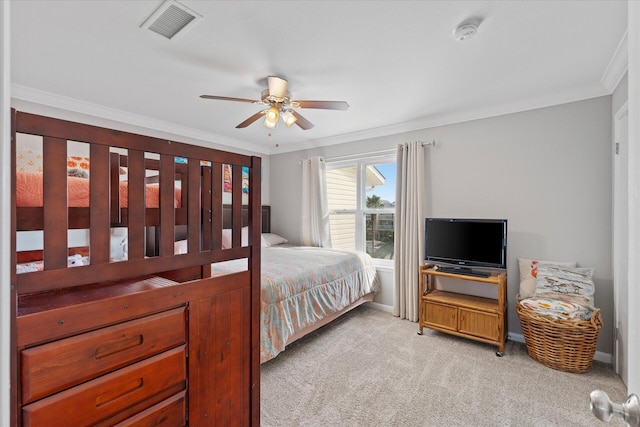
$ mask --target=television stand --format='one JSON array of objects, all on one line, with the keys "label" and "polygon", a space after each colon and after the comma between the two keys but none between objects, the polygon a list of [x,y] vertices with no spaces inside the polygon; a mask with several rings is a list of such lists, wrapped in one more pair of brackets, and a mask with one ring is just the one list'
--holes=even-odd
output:
[{"label": "television stand", "polygon": [[479,277],[488,277],[491,275],[488,273],[475,271],[470,268],[466,267],[444,267],[438,266],[433,269],[440,272],[454,274],[470,276]]},{"label": "television stand", "polygon": [[[507,330],[506,314],[507,302],[507,286],[506,273],[492,273],[486,277],[476,277],[465,274],[449,273],[444,271],[440,268],[435,269],[433,265],[425,265],[420,267],[420,292],[419,335],[423,334],[423,328],[428,328],[442,332],[483,342],[497,345],[498,349],[496,356],[503,357]],[[435,288],[435,280],[439,277],[444,277],[493,285],[497,285],[497,298],[487,298],[451,292]]]}]

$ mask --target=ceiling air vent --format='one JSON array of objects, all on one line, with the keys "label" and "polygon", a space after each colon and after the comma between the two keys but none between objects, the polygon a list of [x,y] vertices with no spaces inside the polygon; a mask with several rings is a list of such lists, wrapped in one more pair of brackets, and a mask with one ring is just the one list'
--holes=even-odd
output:
[{"label": "ceiling air vent", "polygon": [[171,39],[186,28],[192,26],[202,16],[190,9],[174,0],[165,0],[142,25],[141,28],[146,28],[169,39]]}]

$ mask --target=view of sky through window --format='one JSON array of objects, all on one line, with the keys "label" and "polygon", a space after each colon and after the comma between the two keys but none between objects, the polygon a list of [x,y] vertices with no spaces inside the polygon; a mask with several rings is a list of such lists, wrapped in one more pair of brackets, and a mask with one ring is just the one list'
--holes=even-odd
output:
[{"label": "view of sky through window", "polygon": [[376,186],[374,189],[367,192],[367,196],[375,195],[379,196],[381,200],[388,201],[393,206],[395,205],[396,175],[396,167],[395,163],[389,163],[385,164],[375,164],[376,169],[385,177],[385,184]]}]

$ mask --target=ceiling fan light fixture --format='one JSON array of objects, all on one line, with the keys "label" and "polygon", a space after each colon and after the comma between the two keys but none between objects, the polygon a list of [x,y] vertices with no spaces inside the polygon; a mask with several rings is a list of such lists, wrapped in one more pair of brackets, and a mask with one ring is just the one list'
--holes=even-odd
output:
[{"label": "ceiling fan light fixture", "polygon": [[266,109],[265,115],[264,126],[270,129],[274,129],[276,126],[280,115],[277,107],[275,106],[271,106],[267,111]]},{"label": "ceiling fan light fixture", "polygon": [[264,122],[263,123],[264,126],[269,129],[275,129],[277,124],[277,122],[272,122],[265,118]]},{"label": "ceiling fan light fixture", "polygon": [[296,116],[292,114],[291,110],[285,110],[282,115],[282,118],[286,126],[290,127],[297,122],[297,117]]},{"label": "ceiling fan light fixture", "polygon": [[323,110],[348,110],[349,104],[343,101],[291,100],[291,93],[287,91],[287,80],[276,76],[268,76],[268,88],[261,92],[261,97],[259,100],[224,96],[210,95],[201,95],[200,97],[206,99],[243,102],[262,105],[267,109],[262,109],[237,125],[236,128],[245,128],[257,121],[264,116],[262,125],[270,129],[275,129],[281,116],[283,121],[288,128],[295,124],[303,130],[308,130],[313,128],[315,125],[291,108],[325,109]]},{"label": "ceiling fan light fixture", "polygon": [[272,106],[266,111],[265,115],[265,119],[273,122],[277,122],[279,118],[279,112],[277,108],[278,107]]}]

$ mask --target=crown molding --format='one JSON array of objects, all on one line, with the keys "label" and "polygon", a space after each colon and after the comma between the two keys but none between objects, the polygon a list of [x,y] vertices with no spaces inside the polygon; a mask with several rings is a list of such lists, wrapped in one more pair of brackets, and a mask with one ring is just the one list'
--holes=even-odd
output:
[{"label": "crown molding", "polygon": [[258,154],[269,154],[266,147],[244,141],[215,134],[135,114],[55,94],[34,89],[14,84],[11,87],[11,100],[17,100],[80,114],[84,116],[90,116],[142,128],[152,133],[162,132],[181,137],[192,138],[201,142],[199,145],[207,146],[213,144]]},{"label": "crown molding", "polygon": [[[274,155],[369,139],[385,137],[447,125],[482,119],[589,99],[610,94],[599,84],[587,89],[571,93],[564,93],[462,111],[425,117],[418,120],[324,138],[288,144],[275,148],[256,144],[162,121],[122,111],[75,99],[14,84],[11,88],[11,99],[40,105],[78,114],[84,117],[90,116],[143,129],[150,134],[166,133],[183,138],[191,138],[200,142],[198,145],[208,146],[214,144],[224,149],[243,150],[260,155]],[[138,130],[120,129],[126,131],[141,132]]]},{"label": "crown molding", "polygon": [[628,31],[625,32],[616,49],[601,79],[602,84],[610,95],[614,91],[627,71],[628,69]]},{"label": "crown molding", "polygon": [[306,141],[293,144],[288,144],[277,149],[271,149],[269,154],[273,155],[322,147],[356,141],[384,137],[423,130],[431,128],[499,116],[581,101],[602,96],[611,95],[599,83],[589,88],[573,92],[557,93],[546,96],[466,110],[430,116],[413,121],[340,135],[332,137]]}]

